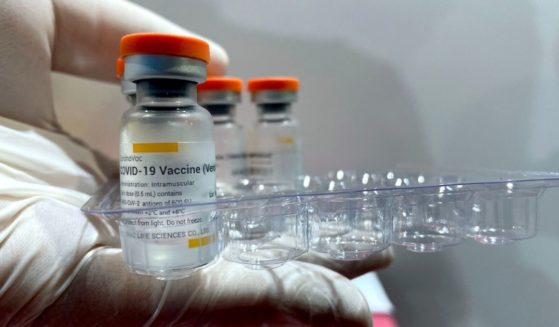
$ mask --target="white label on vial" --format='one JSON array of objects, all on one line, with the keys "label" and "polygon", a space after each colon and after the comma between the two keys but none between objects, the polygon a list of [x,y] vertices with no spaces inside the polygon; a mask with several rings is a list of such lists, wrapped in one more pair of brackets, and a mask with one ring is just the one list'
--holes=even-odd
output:
[{"label": "white label on vial", "polygon": [[121,205],[125,208],[146,208],[164,206],[188,204],[192,202],[207,202],[215,197],[215,159],[212,142],[183,143],[174,142],[176,143],[121,143],[120,167]]},{"label": "white label on vial", "polygon": [[[215,198],[215,165],[214,144],[210,142],[171,142],[167,143],[121,143],[120,154],[120,191],[122,208],[150,208],[168,206],[179,206],[195,202],[209,202]],[[169,209],[148,210],[135,213],[126,213],[121,219],[121,236],[127,238],[127,252],[134,251],[129,247],[140,247],[150,252],[144,255],[151,258],[145,264],[161,267],[179,267],[200,265],[210,261],[216,256],[217,249],[215,245],[217,228],[215,218],[211,210],[189,213],[183,208],[173,208]],[[144,246],[151,243],[151,247]]]}]

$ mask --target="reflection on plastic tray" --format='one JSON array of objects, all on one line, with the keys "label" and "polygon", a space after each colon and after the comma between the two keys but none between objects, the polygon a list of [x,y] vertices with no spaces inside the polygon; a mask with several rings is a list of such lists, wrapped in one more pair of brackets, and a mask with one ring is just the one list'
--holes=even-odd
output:
[{"label": "reflection on plastic tray", "polygon": [[292,188],[279,184],[265,184],[246,181],[239,187],[239,195],[221,197],[216,202],[164,207],[121,210],[118,183],[109,184],[88,201],[81,210],[87,213],[111,219],[136,219],[143,216],[147,219],[163,209],[181,209],[181,215],[187,216],[210,211],[220,221],[217,241],[225,259],[245,264],[253,268],[277,266],[306,252],[311,249],[336,259],[352,260],[363,258],[394,244],[402,246],[414,252],[434,252],[459,243],[468,238],[483,244],[504,244],[532,237],[536,234],[538,198],[546,188],[559,186],[559,173],[479,171],[422,172],[407,170],[400,170],[381,173],[361,173],[337,171],[322,177],[301,176],[297,186]]}]

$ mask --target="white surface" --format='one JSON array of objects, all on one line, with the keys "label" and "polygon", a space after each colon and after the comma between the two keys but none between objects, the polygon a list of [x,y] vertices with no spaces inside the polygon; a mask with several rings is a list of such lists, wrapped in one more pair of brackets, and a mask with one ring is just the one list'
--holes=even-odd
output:
[{"label": "white surface", "polygon": [[[321,1],[317,0],[251,1],[168,1],[138,1],[178,23],[211,37],[225,46],[231,57],[231,74],[243,77],[274,74],[291,74],[299,76],[302,82],[300,99],[294,110],[302,126],[306,171],[321,174],[331,168],[382,169],[400,162],[418,162],[430,164],[549,170],[559,170],[559,41],[559,2],[552,0],[505,0],[435,1],[371,0]],[[539,237],[510,246],[485,247],[472,244],[462,245],[439,254],[413,254],[400,252],[392,268],[380,274],[396,307],[397,318],[402,326],[555,326],[559,320],[559,256],[559,221],[556,216],[559,191],[549,191],[542,199]],[[58,76],[54,77],[59,113],[67,129],[116,154],[118,134],[118,119],[125,106],[117,88]],[[254,119],[254,110],[246,98],[239,112],[241,120],[247,124]],[[98,134],[99,126],[90,124],[92,117],[102,117],[107,133]]]}]

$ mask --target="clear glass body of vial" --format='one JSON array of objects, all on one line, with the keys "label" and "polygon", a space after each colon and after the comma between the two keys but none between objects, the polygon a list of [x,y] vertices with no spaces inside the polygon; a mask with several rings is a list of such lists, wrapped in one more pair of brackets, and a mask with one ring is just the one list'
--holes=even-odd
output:
[{"label": "clear glass body of vial", "polygon": [[302,160],[302,149],[298,123],[291,114],[292,104],[295,100],[296,93],[292,92],[270,91],[264,91],[253,94],[253,101],[257,105],[258,117],[256,124],[249,133],[249,137],[247,141],[248,147],[249,166],[250,178],[258,184],[270,184],[274,190],[293,189],[299,176],[303,173]]},{"label": "clear glass body of vial", "polygon": [[[214,260],[220,252],[217,242],[218,222],[209,206],[207,212],[198,208],[192,213],[180,205],[198,202],[210,202],[215,199],[215,153],[213,119],[209,112],[197,103],[197,83],[205,77],[205,63],[193,59],[167,56],[146,55],[129,58],[138,71],[130,72],[136,85],[135,104],[124,115],[122,120],[120,156],[121,208],[145,208],[150,210],[125,213],[120,221],[121,244],[126,261],[132,271],[165,279],[181,278]],[[154,74],[152,69],[142,77],[143,69],[155,63],[154,67],[170,66],[179,68],[189,64],[194,66],[187,75],[166,74],[169,70]],[[160,206],[172,207],[170,209],[151,210]]]},{"label": "clear glass body of vial", "polygon": [[217,193],[221,195],[228,195],[236,193],[235,188],[239,182],[246,174],[245,145],[243,128],[236,122],[235,117],[236,104],[241,101],[238,93],[226,91],[219,91],[205,92],[199,91],[200,104],[206,108],[212,115],[214,124],[214,136],[216,152],[216,167]]}]

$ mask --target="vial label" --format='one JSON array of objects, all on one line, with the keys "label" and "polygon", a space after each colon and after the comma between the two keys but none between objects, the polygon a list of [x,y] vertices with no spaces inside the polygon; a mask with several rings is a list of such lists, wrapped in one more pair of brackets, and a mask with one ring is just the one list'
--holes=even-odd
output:
[{"label": "vial label", "polygon": [[149,266],[172,267],[188,267],[202,265],[212,260],[217,254],[217,221],[210,207],[207,211],[197,210],[190,213],[181,205],[197,202],[209,202],[215,198],[216,167],[213,142],[171,142],[167,143],[121,143],[120,152],[120,191],[122,208],[139,208],[172,207],[165,209],[150,210],[127,213],[121,219],[121,235],[128,251],[139,249],[150,252],[145,255],[150,258]]},{"label": "vial label", "polygon": [[282,183],[295,183],[296,179],[302,172],[302,162],[300,145],[297,137],[293,135],[280,133],[273,135],[263,135],[253,132],[250,142],[248,157],[248,169],[251,179]]}]

